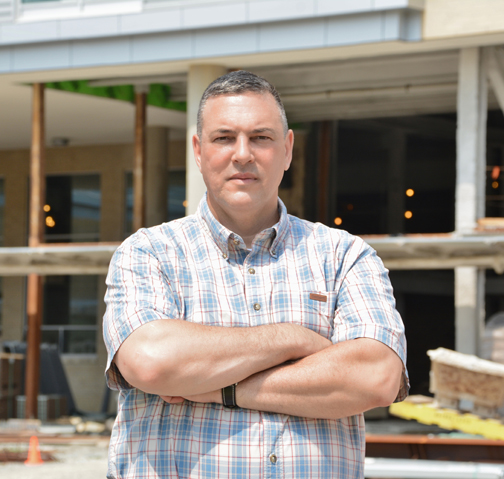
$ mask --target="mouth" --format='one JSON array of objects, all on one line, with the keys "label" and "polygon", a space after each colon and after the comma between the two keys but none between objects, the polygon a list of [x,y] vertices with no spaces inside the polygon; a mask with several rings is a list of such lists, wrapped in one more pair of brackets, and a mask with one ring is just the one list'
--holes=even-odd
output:
[{"label": "mouth", "polygon": [[234,175],[229,178],[230,181],[238,182],[239,183],[244,183],[244,184],[253,182],[257,179],[254,175],[247,173],[240,173]]}]

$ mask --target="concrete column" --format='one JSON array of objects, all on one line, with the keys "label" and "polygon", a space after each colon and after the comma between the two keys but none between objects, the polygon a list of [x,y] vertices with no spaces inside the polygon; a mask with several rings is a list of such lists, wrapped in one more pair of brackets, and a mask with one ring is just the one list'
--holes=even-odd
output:
[{"label": "concrete column", "polygon": [[227,72],[225,67],[214,65],[192,65],[189,67],[187,87],[187,132],[186,169],[186,197],[187,201],[186,214],[193,214],[196,210],[199,203],[202,197],[206,191],[206,187],[194,159],[192,144],[192,138],[196,131],[197,113],[201,97],[207,86],[214,80]]},{"label": "concrete column", "polygon": [[457,351],[464,353],[478,355],[480,351],[480,343],[484,325],[484,318],[485,314],[484,303],[485,277],[484,270],[472,267],[459,267],[455,269],[455,346]]},{"label": "concrete column", "polygon": [[405,192],[404,179],[404,169],[406,153],[406,144],[407,138],[403,131],[394,130],[390,132],[387,138],[389,145],[388,144],[389,153],[388,157],[387,188],[388,205],[387,212],[387,232],[390,234],[404,233]]},{"label": "concrete column", "polygon": [[168,136],[168,129],[164,127],[147,127],[146,140],[146,226],[150,227],[167,221],[167,178],[168,172],[167,168]]},{"label": "concrete column", "polygon": [[460,50],[457,110],[457,163],[456,186],[456,231],[460,233],[472,232],[478,219],[485,215],[485,184],[486,150],[487,96],[487,85],[483,50],[478,48],[469,48]]},{"label": "concrete column", "polygon": [[[482,48],[468,48],[460,51],[457,111],[457,163],[456,186],[455,231],[462,234],[472,232],[477,223],[477,219],[484,216],[485,212],[486,127],[487,115],[487,89],[485,59]],[[455,344],[457,351],[473,354],[478,354],[484,318],[484,271],[473,267],[460,267],[455,269]]]}]

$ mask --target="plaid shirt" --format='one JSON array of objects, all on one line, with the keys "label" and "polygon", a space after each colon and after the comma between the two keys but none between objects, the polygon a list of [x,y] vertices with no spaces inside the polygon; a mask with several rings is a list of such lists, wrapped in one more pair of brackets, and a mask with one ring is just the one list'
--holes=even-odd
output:
[{"label": "plaid shirt", "polygon": [[[118,414],[111,437],[108,478],[334,478],[363,478],[365,436],[363,414],[336,420],[320,420],[245,409],[227,409],[218,404],[185,403],[169,405],[155,395],[142,392],[128,384],[112,361],[122,342],[136,329],[149,321],[170,318],[226,327],[247,327],[278,322],[293,322],[313,330],[336,343],[362,337],[379,340],[394,350],[406,365],[406,348],[403,324],[397,311],[386,269],[375,253],[364,241],[343,231],[312,223],[288,215],[283,203],[279,201],[280,221],[256,236],[250,252],[240,237],[224,227],[212,216],[204,197],[195,215],[139,231],[124,242],[114,254],[107,279],[106,310],[104,321],[104,335],[108,353],[106,374],[109,387],[120,390]],[[326,302],[310,299],[310,292],[327,296]],[[398,400],[407,395],[407,380],[405,376]]]}]

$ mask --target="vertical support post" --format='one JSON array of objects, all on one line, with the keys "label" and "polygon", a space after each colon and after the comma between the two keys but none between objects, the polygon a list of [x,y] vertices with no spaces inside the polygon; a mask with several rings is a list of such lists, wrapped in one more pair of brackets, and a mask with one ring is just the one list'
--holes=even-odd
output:
[{"label": "vertical support post", "polygon": [[328,214],[327,223],[330,227],[335,225],[334,221],[337,215],[338,208],[337,201],[338,190],[337,186],[338,176],[338,155],[339,133],[339,124],[337,120],[331,121],[330,148],[330,158],[329,173],[327,181],[328,195]]},{"label": "vertical support post", "polygon": [[[29,247],[35,247],[43,242],[44,225],[43,220],[43,207],[45,199],[45,159],[44,84],[33,84],[32,140],[30,164],[30,195],[29,218]],[[31,273],[28,277],[27,290],[27,314],[28,324],[26,370],[25,375],[25,393],[26,397],[25,412],[25,418],[36,418],[40,370],[39,371],[42,315],[42,277]]]},{"label": "vertical support post", "polygon": [[323,121],[320,125],[320,139],[317,174],[318,178],[317,210],[316,215],[317,221],[332,226],[337,212],[337,155],[338,125],[338,121]]},{"label": "vertical support post", "polygon": [[201,174],[195,162],[192,143],[192,138],[197,132],[197,113],[201,97],[207,87],[212,81],[226,73],[225,67],[214,65],[192,65],[189,67],[187,88],[187,116],[186,151],[186,201],[187,199],[186,214],[189,215],[195,213],[199,203],[205,192],[206,188]]},{"label": "vertical support post", "polygon": [[468,354],[478,355],[480,352],[480,343],[483,331],[485,310],[484,305],[485,276],[483,270],[473,267],[459,267],[455,269],[455,302],[456,306],[455,315],[455,346],[457,351]]},{"label": "vertical support post", "polygon": [[331,151],[331,121],[324,121],[321,123],[320,138],[320,146],[318,162],[318,182],[317,205],[317,221],[327,224],[328,218],[328,182],[330,173]]},{"label": "vertical support post", "polygon": [[168,129],[164,127],[147,127],[146,138],[146,170],[145,174],[146,182],[146,221],[145,226],[150,227],[161,223],[167,221],[167,195],[168,173],[167,163],[168,143]]},{"label": "vertical support post", "polygon": [[388,201],[387,216],[387,232],[390,234],[399,234],[404,232],[405,191],[404,180],[404,167],[406,155],[406,150],[407,138],[404,132],[396,130],[392,130],[389,134],[387,139],[389,144],[388,166],[387,197]]},{"label": "vertical support post", "polygon": [[146,90],[149,88],[139,87],[135,87],[135,152],[133,174],[133,233],[145,226],[145,176],[146,154]]},{"label": "vertical support post", "polygon": [[[455,231],[462,234],[472,232],[477,223],[477,219],[485,215],[486,134],[487,110],[487,90],[485,56],[481,48],[468,48],[460,50],[459,67],[459,77],[457,107],[457,163],[456,184]],[[471,354],[478,354],[484,318],[484,270],[471,267],[455,268],[455,346],[458,351]]]}]

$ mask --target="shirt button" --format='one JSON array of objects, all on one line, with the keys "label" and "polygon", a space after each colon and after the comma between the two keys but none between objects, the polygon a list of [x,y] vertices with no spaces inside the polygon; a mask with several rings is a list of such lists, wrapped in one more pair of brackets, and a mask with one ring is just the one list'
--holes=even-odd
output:
[{"label": "shirt button", "polygon": [[259,303],[255,303],[254,306],[253,306],[256,311],[259,311],[261,309],[261,305]]},{"label": "shirt button", "polygon": [[222,256],[225,260],[226,259],[228,255],[225,253],[223,253]]},{"label": "shirt button", "polygon": [[275,454],[271,454],[269,457],[271,463],[274,464],[277,462],[277,456]]},{"label": "shirt button", "polygon": [[270,252],[272,253],[271,254],[274,256],[276,255],[276,251],[274,250]]},{"label": "shirt button", "polygon": [[237,245],[241,242],[237,239],[234,239],[233,242],[236,246]]},{"label": "shirt button", "polygon": [[249,268],[248,270],[249,274],[255,274],[255,269],[253,268]]}]

